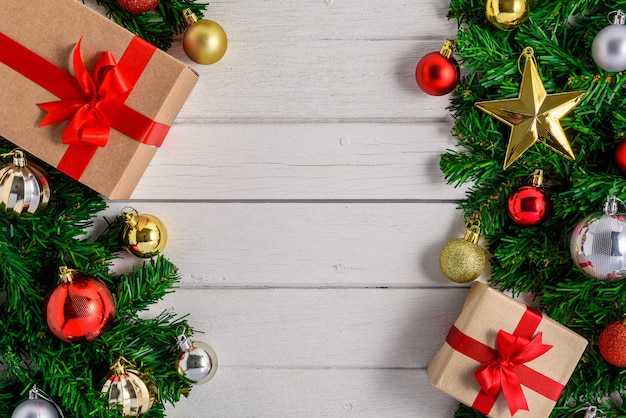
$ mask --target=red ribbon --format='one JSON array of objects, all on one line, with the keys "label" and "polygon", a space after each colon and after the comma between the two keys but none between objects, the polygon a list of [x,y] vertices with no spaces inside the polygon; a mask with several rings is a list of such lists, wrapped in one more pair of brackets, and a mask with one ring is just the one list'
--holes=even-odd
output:
[{"label": "red ribbon", "polygon": [[80,54],[80,39],[76,46],[73,57],[74,76],[0,32],[0,62],[6,65],[60,98],[61,100],[37,105],[48,112],[41,122],[39,126],[59,123],[69,119],[69,122],[62,135],[62,142],[69,145],[57,168],[76,179],[80,178],[99,147],[105,146],[112,128],[135,140],[148,145],[160,146],[169,130],[169,126],[154,121],[124,104],[157,48],[152,45],[134,36],[118,63],[109,51],[102,52],[92,76],[87,72]]},{"label": "red ribbon", "polygon": [[449,332],[446,341],[452,348],[480,363],[475,373],[481,389],[472,406],[476,410],[484,414],[489,414],[501,391],[503,393],[512,416],[519,410],[528,410],[527,402],[521,387],[522,385],[556,402],[564,388],[562,384],[528,367],[525,363],[539,357],[547,352],[553,346],[542,344],[542,332],[532,338],[542,318],[541,313],[527,308],[518,325],[512,334],[499,330],[496,339],[496,345],[495,349],[463,333],[453,325]]}]

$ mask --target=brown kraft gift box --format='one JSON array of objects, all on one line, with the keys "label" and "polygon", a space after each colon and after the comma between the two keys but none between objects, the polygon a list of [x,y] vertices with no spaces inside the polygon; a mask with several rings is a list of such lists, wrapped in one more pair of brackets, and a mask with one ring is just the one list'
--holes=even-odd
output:
[{"label": "brown kraft gift box", "polygon": [[[0,87],[4,97],[0,104],[0,134],[20,148],[57,168],[108,198],[113,199],[129,198],[173,122],[198,79],[197,74],[186,65],[135,36],[125,29],[76,0],[1,0],[0,7]],[[105,123],[94,117],[73,131],[81,134],[72,135],[70,117],[38,127],[51,111],[38,107],[43,103],[65,101],[64,106],[80,95],[72,91],[80,84],[74,50],[79,40],[81,60],[90,76],[103,55],[111,56],[125,82],[113,84],[117,89],[106,90],[116,92],[102,99],[101,90],[96,91],[101,104],[94,105],[89,109],[108,109]],[[104,143],[95,144],[89,141],[94,119],[99,126],[110,123],[110,131],[105,128]],[[85,96],[82,101],[89,104],[94,96]],[[75,142],[64,143],[67,134]],[[97,143],[104,138],[100,133]]]},{"label": "brown kraft gift box", "polygon": [[[470,290],[459,316],[452,327],[443,345],[431,361],[427,369],[427,374],[434,386],[467,405],[490,417],[540,418],[549,416],[587,345],[587,340],[559,323],[529,308],[525,305],[482,283],[476,282]],[[530,360],[512,368],[519,380],[521,392],[529,410],[519,409],[511,413],[510,403],[501,390],[489,395],[482,388],[474,374],[482,365],[490,370],[487,366],[502,357],[502,347],[507,347],[500,338],[501,336],[509,341],[532,341],[532,345],[538,350]]]}]

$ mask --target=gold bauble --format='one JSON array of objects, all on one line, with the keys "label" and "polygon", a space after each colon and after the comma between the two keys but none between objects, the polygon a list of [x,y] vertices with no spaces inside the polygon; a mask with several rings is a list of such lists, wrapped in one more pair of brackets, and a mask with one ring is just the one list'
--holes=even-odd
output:
[{"label": "gold bauble", "polygon": [[439,260],[441,269],[445,276],[452,281],[459,283],[468,283],[478,278],[484,269],[486,264],[486,252],[477,244],[480,236],[480,224],[478,220],[472,220],[464,238],[455,239],[447,243],[441,251]]},{"label": "gold bauble", "polygon": [[187,56],[196,63],[203,64],[212,64],[220,60],[224,55],[227,49],[228,42],[226,34],[223,28],[217,23],[211,20],[201,19],[200,21],[190,9],[186,9],[183,13],[186,19],[188,26],[185,30],[183,37],[183,48]]},{"label": "gold bauble", "polygon": [[529,12],[529,5],[527,0],[487,0],[486,7],[486,16],[489,22],[499,29],[505,31],[513,30],[518,27],[527,19]]},{"label": "gold bauble", "polygon": [[124,417],[137,417],[147,413],[154,404],[156,400],[156,396],[154,384],[146,375],[136,370],[126,366],[127,362],[123,360],[119,360],[110,368],[113,372],[106,381],[101,390],[105,394],[109,401],[110,409],[120,411]]},{"label": "gold bauble", "polygon": [[148,214],[138,214],[134,209],[125,214],[126,226],[124,230],[122,239],[124,248],[130,253],[141,258],[150,258],[155,256],[162,252],[165,247],[167,240],[167,231],[164,224],[155,216]]},{"label": "gold bauble", "polygon": [[47,174],[41,167],[34,163],[27,161],[25,153],[18,149],[6,155],[11,155],[14,161],[5,165],[0,169],[0,209],[12,216],[16,218],[29,216],[41,213],[47,206],[50,199],[50,189]]}]

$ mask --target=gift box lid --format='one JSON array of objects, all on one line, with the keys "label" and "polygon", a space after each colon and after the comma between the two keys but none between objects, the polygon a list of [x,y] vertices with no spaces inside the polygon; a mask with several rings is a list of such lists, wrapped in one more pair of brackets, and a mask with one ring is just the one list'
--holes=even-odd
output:
[{"label": "gift box lid", "polygon": [[[495,348],[498,331],[502,330],[513,334],[528,310],[528,306],[480,282],[475,282],[469,292],[461,312],[452,328],[491,348]],[[544,315],[536,314],[540,318],[533,335],[542,334],[542,343],[553,346],[546,353],[526,363],[528,367],[562,386],[567,383],[587,345],[586,339],[559,323]],[[433,385],[466,405],[473,406],[481,387],[474,375],[481,363],[455,349],[446,341],[428,365],[427,374]],[[519,410],[514,417],[548,417],[556,402],[538,393],[522,384],[522,389],[531,411]],[[492,417],[511,417],[508,405],[501,392],[488,415]]]},{"label": "gift box lid", "polygon": [[[174,121],[198,79],[198,75],[189,66],[142,40],[104,16],[75,0],[32,0],[27,3],[17,0],[3,0],[0,4],[0,33],[22,48],[72,76],[76,73],[73,52],[80,39],[80,53],[87,71],[90,75],[103,52],[108,51],[121,67],[122,59],[126,66],[139,74],[130,91],[120,102],[133,112],[119,114],[117,118],[123,124],[132,124],[139,120],[147,119],[153,132],[137,138],[131,138],[119,130],[133,130],[113,124],[105,146],[99,147],[91,157],[81,156],[69,162],[62,162],[70,146],[60,142],[68,121],[37,127],[47,113],[36,105],[63,99],[39,82],[30,78],[41,66],[32,62],[27,53],[17,53],[7,47],[11,42],[3,42],[0,51],[0,88],[3,92],[3,100],[0,104],[0,134],[36,157],[60,169],[110,199],[124,199],[129,198],[161,142],[151,138],[163,138]],[[17,59],[17,65],[26,68],[22,74],[2,59]],[[136,56],[144,54],[142,68],[133,70],[142,61]],[[79,169],[74,164],[87,166]],[[28,19],[21,19],[27,13]]]}]

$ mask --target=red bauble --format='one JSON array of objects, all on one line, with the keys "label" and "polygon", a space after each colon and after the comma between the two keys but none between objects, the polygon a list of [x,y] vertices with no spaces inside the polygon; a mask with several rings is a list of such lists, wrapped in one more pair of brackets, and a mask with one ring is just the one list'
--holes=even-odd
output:
[{"label": "red bauble", "polygon": [[626,140],[623,141],[616,147],[614,157],[614,163],[619,172],[626,177]]},{"label": "red bauble", "polygon": [[551,211],[552,205],[548,192],[543,186],[544,177],[542,169],[537,169],[533,172],[531,185],[521,186],[508,197],[507,204],[507,211],[511,219],[517,224],[523,226],[535,226],[540,224],[547,218]]},{"label": "red bauble", "polygon": [[48,327],[54,335],[65,342],[76,343],[91,341],[98,337],[112,324],[115,314],[115,303],[112,295],[105,283],[98,279],[76,270],[61,270],[62,282],[51,292],[47,296],[44,303],[44,313]]},{"label": "red bauble", "polygon": [[527,226],[533,226],[538,225],[544,221],[549,215],[551,208],[551,203],[548,192],[542,186],[527,185],[519,188],[510,195],[507,202],[507,207],[510,218],[518,225]]},{"label": "red bauble", "polygon": [[159,4],[159,0],[117,0],[119,5],[124,9],[129,12],[135,14],[142,14],[152,10]]},{"label": "red bauble", "polygon": [[601,333],[598,340],[598,345],[600,353],[607,363],[620,367],[626,367],[626,326],[623,320],[611,322]]},{"label": "red bauble", "polygon": [[417,83],[422,90],[426,93],[435,96],[440,96],[451,92],[457,86],[460,76],[460,70],[457,61],[452,57],[447,57],[438,52],[431,52],[423,57],[417,65],[415,74]]}]

